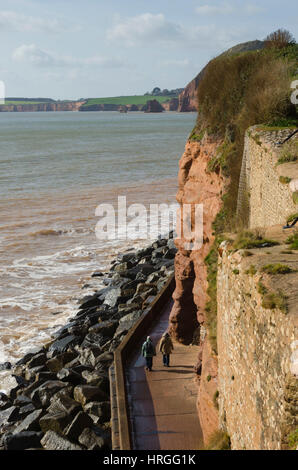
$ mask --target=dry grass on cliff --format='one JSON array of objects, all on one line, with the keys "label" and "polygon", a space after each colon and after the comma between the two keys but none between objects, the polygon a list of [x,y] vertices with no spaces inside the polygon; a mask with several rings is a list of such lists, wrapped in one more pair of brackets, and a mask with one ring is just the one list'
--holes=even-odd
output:
[{"label": "dry grass on cliff", "polygon": [[[224,142],[215,159],[210,162],[209,171],[216,171],[220,169],[223,175],[230,178],[230,184],[229,189],[223,198],[224,230],[232,231],[237,222],[235,218],[240,174],[244,144],[244,136],[247,128],[255,124],[290,123],[297,123],[296,107],[290,103],[291,89],[290,85],[296,70],[297,62],[294,58],[298,51],[298,46],[291,45],[291,54],[286,51],[267,50],[250,52],[229,56],[221,56],[211,61],[206,68],[204,75],[199,84],[198,91],[199,110],[196,131],[199,136],[205,129],[209,133],[223,138]],[[245,227],[245,214],[242,214],[243,223]]]},{"label": "dry grass on cliff", "polygon": [[211,61],[208,65],[198,88],[199,111],[198,120],[198,127],[208,128],[211,133],[219,134],[224,137],[228,126],[233,126],[236,139],[238,134],[242,139],[247,128],[256,124],[264,123],[294,115],[295,110],[290,101],[291,90],[290,86],[296,65],[294,61],[278,57],[273,53],[266,51],[254,51],[231,56],[221,56]]},{"label": "dry grass on cliff", "polygon": [[211,435],[208,443],[204,450],[230,450],[231,448],[230,438],[228,434],[226,432],[222,431],[218,430],[220,431],[216,431]]}]

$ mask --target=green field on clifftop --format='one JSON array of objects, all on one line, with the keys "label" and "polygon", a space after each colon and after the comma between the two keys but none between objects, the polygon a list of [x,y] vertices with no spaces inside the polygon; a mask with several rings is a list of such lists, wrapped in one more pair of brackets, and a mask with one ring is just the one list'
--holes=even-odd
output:
[{"label": "green field on clifftop", "polygon": [[172,98],[176,97],[176,95],[159,96],[149,95],[133,95],[131,96],[108,97],[104,98],[92,98],[88,99],[86,104],[83,106],[85,107],[98,104],[105,104],[126,105],[145,105],[148,100],[156,100],[161,103],[169,100]]}]

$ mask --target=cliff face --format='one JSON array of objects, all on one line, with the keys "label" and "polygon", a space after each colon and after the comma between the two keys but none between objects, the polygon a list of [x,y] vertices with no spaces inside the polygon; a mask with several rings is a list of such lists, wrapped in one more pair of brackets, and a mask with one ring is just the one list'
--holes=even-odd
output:
[{"label": "cliff face", "polygon": [[[247,131],[237,209],[246,202],[250,216],[250,227],[261,227],[264,237],[278,241],[280,245],[253,250],[246,256],[240,253],[230,254],[230,248],[221,248],[217,284],[218,322],[217,334],[218,354],[213,353],[206,325],[205,307],[207,299],[207,271],[204,261],[214,241],[212,224],[222,205],[221,195],[226,193],[228,182],[220,173],[208,172],[208,163],[223,142],[205,135],[200,142],[188,141],[179,164],[177,201],[181,204],[203,204],[203,245],[201,249],[192,251],[186,249],[184,237],[176,241],[178,252],[175,259],[176,288],[173,295],[174,305],[169,318],[171,334],[179,341],[188,344],[199,338],[199,353],[197,367],[200,378],[198,394],[198,411],[205,444],[213,432],[219,428],[227,431],[230,436],[233,449],[278,449],[283,446],[287,435],[297,421],[294,411],[297,404],[297,369],[295,377],[291,369],[297,343],[294,332],[297,327],[298,277],[296,273],[298,265],[297,254],[286,247],[285,240],[289,234],[282,232],[281,227],[272,225],[286,222],[287,217],[297,212],[293,195],[297,188],[298,162],[275,165],[282,154],[281,142],[294,132],[290,129],[271,132],[255,127]],[[260,291],[259,281],[263,282],[270,295],[282,289],[288,304],[288,313],[262,306],[264,293]],[[272,264],[285,264],[292,269],[288,275],[268,276],[262,274],[262,266]],[[286,176],[290,166],[292,180],[280,181],[280,176]],[[252,264],[256,270],[255,275],[247,272]]]},{"label": "cliff face", "polygon": [[197,90],[198,84],[201,76],[201,72],[188,84],[178,98],[178,109],[177,107],[178,112],[194,112],[198,110],[197,95]]},{"label": "cliff face", "polygon": [[73,102],[53,102],[28,104],[10,105],[0,105],[0,112],[34,112],[55,111],[78,111],[84,102],[83,101],[79,102],[75,101]]},{"label": "cliff face", "polygon": [[162,107],[163,107],[165,111],[176,111],[178,110],[178,106],[179,102],[178,98],[172,98],[172,99],[166,102],[162,103]]},{"label": "cliff face", "polygon": [[[198,404],[198,409],[205,442],[218,425],[218,414],[213,402],[213,398],[217,388],[217,360],[213,353],[208,340],[207,329],[203,326],[206,320],[204,310],[207,299],[207,273],[204,261],[214,240],[212,223],[221,206],[221,193],[224,188],[225,182],[221,175],[214,173],[208,173],[207,168],[208,161],[212,158],[221,142],[204,136],[201,142],[188,141],[179,164],[179,174],[178,179],[179,185],[177,200],[180,205],[187,204],[203,204],[203,235],[204,243],[200,250],[189,251],[185,250],[184,239],[176,240],[178,251],[175,260],[175,268],[176,288],[173,295],[174,305],[170,315],[170,325],[171,333],[180,341],[187,344],[192,343],[196,328],[200,336],[200,350],[197,367],[201,372],[201,382],[199,387]],[[210,381],[202,380],[209,375],[215,380]]]}]

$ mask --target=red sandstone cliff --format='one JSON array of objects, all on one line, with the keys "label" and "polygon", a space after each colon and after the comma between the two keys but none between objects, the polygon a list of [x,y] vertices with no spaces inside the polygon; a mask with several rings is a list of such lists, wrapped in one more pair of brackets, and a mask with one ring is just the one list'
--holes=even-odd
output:
[{"label": "red sandstone cliff", "polygon": [[18,105],[16,104],[0,105],[0,112],[34,112],[57,111],[78,111],[80,108],[86,101],[68,101],[64,102],[63,101],[59,102],[53,102],[20,104]]},{"label": "red sandstone cliff", "polygon": [[[216,391],[217,359],[211,348],[208,338],[208,334],[204,325],[206,320],[205,313],[205,306],[207,299],[207,273],[204,261],[214,240],[212,223],[221,206],[221,195],[224,188],[225,182],[221,175],[214,173],[208,173],[207,165],[221,143],[205,135],[201,142],[188,141],[179,164],[179,173],[178,177],[179,187],[177,195],[178,204],[203,204],[203,236],[204,242],[201,250],[191,251],[185,250],[183,237],[175,242],[178,250],[175,260],[175,268],[176,288],[173,295],[174,305],[170,315],[170,329],[175,338],[184,343],[189,344],[192,340],[196,327],[200,324],[200,347],[198,361],[198,369],[201,369],[201,377],[198,394],[198,411],[205,441],[209,439],[210,434],[218,428],[218,414],[213,402]],[[216,380],[209,381],[205,379],[209,375]]]},{"label": "red sandstone cliff", "polygon": [[180,112],[193,112],[198,110],[197,95],[197,90],[199,81],[201,77],[201,72],[188,84],[179,96],[178,99],[178,107],[177,111]]}]

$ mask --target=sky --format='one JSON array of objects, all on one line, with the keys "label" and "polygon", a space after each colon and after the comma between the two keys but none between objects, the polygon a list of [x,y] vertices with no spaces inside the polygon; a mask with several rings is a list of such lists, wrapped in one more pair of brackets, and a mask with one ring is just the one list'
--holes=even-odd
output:
[{"label": "sky", "polygon": [[0,78],[5,84],[6,96],[25,97],[48,97],[56,99],[72,99],[143,94],[157,86],[163,89],[181,88],[187,85],[209,60],[233,45],[255,39],[263,39],[271,32],[279,28],[286,28],[298,39],[298,2],[294,0],[223,0],[55,0],[0,0]]}]

